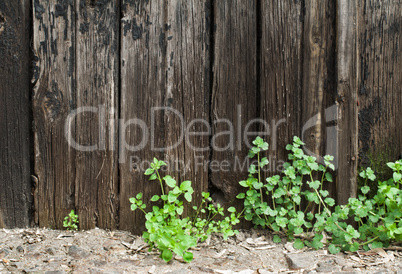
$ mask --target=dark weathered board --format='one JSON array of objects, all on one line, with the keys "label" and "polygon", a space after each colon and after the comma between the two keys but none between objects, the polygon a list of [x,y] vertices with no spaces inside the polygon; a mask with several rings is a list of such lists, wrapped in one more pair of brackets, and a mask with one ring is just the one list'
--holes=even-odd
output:
[{"label": "dark weathered board", "polygon": [[118,25],[119,9],[115,1],[80,1],[34,1],[34,48],[36,61],[34,75],[35,84],[33,101],[35,145],[35,172],[37,183],[35,191],[35,220],[40,226],[61,227],[63,219],[71,209],[76,209],[80,219],[80,228],[87,229],[97,226],[112,228],[117,227],[118,195],[118,168],[117,159],[118,151],[117,122],[118,112],[119,30]]},{"label": "dark weathered board", "polygon": [[[301,132],[299,133],[306,145],[304,147],[306,153],[317,158],[324,165],[323,157],[328,154],[335,157],[334,163],[337,167],[336,148],[336,139],[337,134],[335,121],[337,112],[335,101],[336,99],[335,76],[335,54],[336,42],[335,23],[336,13],[334,1],[310,0],[305,2],[303,37],[303,55],[302,74],[303,78],[302,89],[301,128]],[[335,183],[325,186],[332,195],[336,196],[335,189]]]},{"label": "dark weathered board", "polygon": [[[300,137],[301,130],[302,108],[302,96],[309,93],[309,86],[303,87],[303,51],[302,47],[303,35],[303,8],[302,1],[277,1],[272,0],[268,1],[261,1],[261,27],[262,31],[261,36],[261,70],[260,74],[261,88],[261,116],[268,124],[260,127],[267,128],[263,131],[268,135],[263,137],[268,140],[269,146],[269,169],[266,175],[270,175],[282,171],[283,162],[288,160],[288,153],[285,149],[286,145],[292,142],[293,136],[297,135]],[[305,85],[309,85],[308,81]]]},{"label": "dark weathered board", "polygon": [[164,160],[164,151],[157,151],[157,148],[163,148],[165,143],[165,126],[163,112],[152,108],[165,106],[166,78],[166,28],[164,20],[166,15],[164,1],[145,1],[123,1],[122,6],[121,32],[122,36],[121,53],[121,118],[123,122],[120,126],[120,152],[119,156],[120,170],[120,229],[141,232],[144,226],[144,215],[138,210],[133,213],[130,209],[129,199],[141,191],[144,195],[144,201],[149,201],[152,196],[160,192],[158,182],[148,180],[144,173],[149,166],[149,161],[156,157],[160,160]]},{"label": "dark weathered board", "polygon": [[76,0],[77,27],[76,40],[76,107],[94,107],[93,112],[86,112],[76,118],[76,141],[87,146],[97,146],[89,151],[76,151],[75,205],[80,219],[80,227],[85,229],[96,227],[116,229],[118,221],[118,134],[118,103],[119,73],[119,25],[120,13],[118,1],[86,1]]},{"label": "dark weathered board", "polygon": [[181,182],[185,180],[191,180],[194,189],[193,200],[196,203],[201,201],[202,193],[208,191],[208,172],[210,128],[209,113],[211,84],[210,79],[210,54],[211,4],[209,0],[178,0],[170,1],[167,10],[167,29],[165,34],[166,58],[166,67],[167,81],[164,93],[164,105],[176,111],[166,111],[164,119],[166,133],[165,134],[165,157],[169,164],[169,171]]},{"label": "dark weathered board", "polygon": [[[34,194],[35,206],[35,222],[42,227],[61,228],[63,219],[71,209],[75,209],[75,151],[67,142],[64,128],[68,116],[77,106],[75,91],[75,54],[76,50],[75,37],[76,16],[73,1],[35,0],[33,4],[33,29],[34,33],[33,46],[35,62],[34,72],[33,107],[35,147],[35,174],[37,183]],[[71,137],[75,139],[74,125],[70,126]]]},{"label": "dark weathered board", "polygon": [[29,75],[30,11],[30,2],[25,0],[16,1],[1,1],[0,6],[0,227],[25,227],[30,224],[31,192],[30,165],[30,144],[31,140],[30,135],[31,126],[30,119],[29,87],[30,83]]},{"label": "dark weathered board", "polygon": [[[179,181],[191,180],[196,193],[194,197],[198,201],[202,191],[206,191],[208,182],[208,168],[195,162],[195,157],[199,157],[203,161],[208,161],[209,136],[189,136],[187,141],[185,137],[185,129],[190,125],[190,132],[205,130],[202,122],[190,124],[195,119],[202,119],[208,122],[209,105],[209,47],[209,30],[207,14],[208,2],[200,1],[139,1],[135,3],[123,1],[121,66],[122,80],[121,117],[125,124],[121,129],[120,158],[121,189],[120,202],[120,228],[140,232],[144,222],[143,212],[131,212],[128,199],[139,192],[144,193],[144,201],[148,201],[155,194],[160,194],[159,182],[149,180],[143,174],[154,156],[168,163],[168,172]],[[192,145],[196,148],[207,148],[199,152],[192,149]],[[141,124],[145,131],[141,130]],[[144,145],[140,147],[142,140]]]},{"label": "dark weathered board", "polygon": [[357,61],[359,68],[358,74],[359,120],[359,154],[360,165],[365,167],[370,166],[376,171],[382,181],[393,176],[391,171],[386,165],[387,162],[394,161],[401,158],[402,150],[402,88],[402,5],[401,1],[380,1],[368,0],[359,5],[358,12],[359,44],[359,57]]},{"label": "dark weathered board", "polygon": [[[239,189],[238,181],[247,178],[248,165],[246,161],[249,147],[247,143],[253,140],[257,136],[254,134],[244,138],[246,125],[252,120],[258,117],[257,74],[257,1],[239,1],[215,1],[213,5],[214,14],[213,39],[214,43],[213,64],[213,86],[211,102],[211,117],[212,133],[211,144],[212,150],[210,171],[211,177],[212,191],[217,194],[221,193],[225,201],[230,202],[235,200],[235,196]],[[257,132],[258,124],[254,123],[249,127],[248,132]]]},{"label": "dark weathered board", "polygon": [[337,45],[336,43],[337,85],[337,95],[338,115],[337,119],[338,125],[338,142],[337,146],[338,156],[338,172],[336,180],[337,194],[337,201],[341,204],[346,204],[349,197],[356,196],[357,187],[356,183],[357,175],[358,149],[358,118],[357,95],[357,81],[358,69],[357,62],[358,58],[357,45],[358,26],[357,25],[357,2],[352,0],[344,1],[339,0],[336,4],[337,16],[336,21]]}]

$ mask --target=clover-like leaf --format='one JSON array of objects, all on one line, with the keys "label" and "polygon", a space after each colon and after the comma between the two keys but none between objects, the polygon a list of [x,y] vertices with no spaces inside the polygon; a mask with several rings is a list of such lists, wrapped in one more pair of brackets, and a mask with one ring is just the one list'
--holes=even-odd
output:
[{"label": "clover-like leaf", "polygon": [[168,175],[163,178],[163,179],[169,187],[174,188],[176,185],[176,180],[171,177],[171,176]]}]

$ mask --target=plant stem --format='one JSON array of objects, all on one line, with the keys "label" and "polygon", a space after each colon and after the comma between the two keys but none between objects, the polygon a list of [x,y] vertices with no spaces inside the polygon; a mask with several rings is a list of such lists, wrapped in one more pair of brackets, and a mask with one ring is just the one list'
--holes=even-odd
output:
[{"label": "plant stem", "polygon": [[[260,167],[260,157],[259,153],[260,155],[259,151],[257,154],[258,162],[258,183],[261,183],[261,176],[260,172],[261,174]],[[261,199],[261,203],[263,203],[263,195],[262,188],[260,188]]]},{"label": "plant stem", "polygon": [[380,237],[378,236],[376,236],[376,237],[366,242],[359,244],[359,246],[365,245],[374,241]]},{"label": "plant stem", "polygon": [[[163,182],[157,169],[154,171],[156,171],[158,178],[158,179],[160,182],[162,193],[162,195],[165,195],[164,191]],[[165,201],[164,202],[165,204]]]}]

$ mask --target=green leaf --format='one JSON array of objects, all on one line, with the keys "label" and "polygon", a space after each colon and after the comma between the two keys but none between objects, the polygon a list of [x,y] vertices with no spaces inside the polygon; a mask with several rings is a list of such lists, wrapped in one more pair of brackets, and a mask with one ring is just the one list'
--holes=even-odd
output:
[{"label": "green leaf", "polygon": [[138,200],[142,198],[142,193],[138,193],[136,196],[137,201]]},{"label": "green leaf", "polygon": [[162,259],[166,262],[169,262],[172,258],[173,256],[172,252],[168,249],[164,249],[161,255]]},{"label": "green leaf", "polygon": [[302,240],[298,238],[296,239],[295,240],[293,244],[293,247],[296,249],[301,249],[305,247],[305,246]]},{"label": "green leaf", "polygon": [[251,151],[255,154],[259,153],[260,152],[260,148],[256,147],[252,147]]},{"label": "green leaf", "polygon": [[177,198],[177,194],[176,196],[173,192],[169,192],[168,195],[168,201],[169,203],[173,203]]},{"label": "green leaf", "polygon": [[154,195],[151,199],[152,202],[155,202],[159,200],[160,198],[160,196],[158,195]]},{"label": "green leaf", "polygon": [[183,207],[180,207],[176,208],[176,211],[178,215],[181,215],[183,212],[184,208]]},{"label": "green leaf", "polygon": [[261,137],[257,136],[256,138],[252,143],[257,146],[262,145],[264,141],[263,140]]},{"label": "green leaf", "polygon": [[153,180],[157,179],[157,174],[155,173],[151,175],[149,179],[149,180]]},{"label": "green leaf", "polygon": [[262,188],[263,187],[263,183],[261,183],[256,181],[254,182],[253,183],[253,187],[258,190]]},{"label": "green leaf", "polygon": [[244,181],[240,181],[239,184],[244,187],[249,187],[247,183],[247,181],[243,180]]},{"label": "green leaf", "polygon": [[384,247],[383,246],[383,243],[381,242],[372,242],[371,247],[371,249],[380,248]]},{"label": "green leaf", "polygon": [[149,168],[145,171],[145,175],[150,175],[154,173],[155,172],[154,169],[150,168]]},{"label": "green leaf", "polygon": [[364,194],[366,194],[370,191],[370,187],[368,186],[364,186],[361,188],[361,192]]},{"label": "green leaf", "polygon": [[246,197],[245,193],[241,193],[237,195],[236,198],[239,199],[244,199]]},{"label": "green leaf", "polygon": [[175,180],[170,176],[168,175],[163,178],[163,179],[170,188],[174,188],[176,185],[176,180]]},{"label": "green leaf", "polygon": [[185,181],[183,182],[182,182],[180,186],[180,190],[185,191],[187,191],[190,187],[191,189],[191,186],[192,182],[190,181]]},{"label": "green leaf", "polygon": [[359,249],[359,244],[358,242],[354,242],[351,246],[350,244],[349,251],[354,252],[358,251]]},{"label": "green leaf", "polygon": [[236,211],[235,207],[229,207],[227,210],[227,211],[232,213],[235,212],[236,212]]},{"label": "green leaf", "polygon": [[276,243],[281,243],[281,239],[278,235],[274,235],[273,238],[273,242]]},{"label": "green leaf", "polygon": [[188,263],[190,263],[193,259],[193,253],[189,252],[185,252],[183,256],[183,260]]},{"label": "green leaf", "polygon": [[135,204],[131,204],[131,210],[134,211],[139,207]]},{"label": "green leaf", "polygon": [[260,166],[263,167],[269,164],[269,162],[267,158],[268,157],[263,157],[265,158],[262,158],[260,162]]},{"label": "green leaf", "polygon": [[308,183],[311,188],[312,188],[317,190],[320,186],[321,182],[320,184],[320,181],[316,180],[317,181],[309,182]]},{"label": "green leaf", "polygon": [[325,200],[324,200],[327,205],[331,207],[335,205],[335,200],[332,198],[325,198]]},{"label": "green leaf", "polygon": [[168,165],[163,161],[161,159],[158,163],[158,165],[159,167]]},{"label": "green leaf", "polygon": [[394,182],[397,182],[401,180],[402,178],[402,174],[395,172],[394,171],[393,176]]},{"label": "green leaf", "polygon": [[263,144],[259,146],[261,149],[265,151],[268,150],[269,146],[267,142],[264,142]]},{"label": "green leaf", "polygon": [[256,166],[252,164],[252,166],[251,164],[248,170],[248,173],[253,174],[257,173]]},{"label": "green leaf", "polygon": [[277,188],[274,193],[273,197],[276,198],[280,198],[282,196],[286,195],[287,193],[285,189],[283,188]]},{"label": "green leaf", "polygon": [[185,199],[189,202],[193,201],[192,200],[192,193],[186,192],[184,195]]},{"label": "green leaf", "polygon": [[337,246],[333,245],[335,244],[330,244],[328,248],[329,252],[332,254],[336,254],[340,252],[341,250],[341,248]]},{"label": "green leaf", "polygon": [[329,182],[333,182],[333,177],[331,173],[325,173],[325,179]]},{"label": "green leaf", "polygon": [[395,163],[389,162],[391,163],[387,163],[387,166],[391,168],[392,170],[396,170],[395,165]]},{"label": "green leaf", "polygon": [[326,190],[319,190],[319,194],[320,193],[322,197],[327,197],[329,194],[330,193]]}]

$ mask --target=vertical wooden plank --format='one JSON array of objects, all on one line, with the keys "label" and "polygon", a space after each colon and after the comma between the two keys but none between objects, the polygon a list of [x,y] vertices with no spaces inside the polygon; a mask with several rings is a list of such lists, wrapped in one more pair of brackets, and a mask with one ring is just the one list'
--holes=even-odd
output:
[{"label": "vertical wooden plank", "polygon": [[118,221],[118,140],[117,133],[118,119],[119,57],[119,12],[118,1],[92,1],[76,0],[77,28],[76,39],[77,43],[76,52],[76,94],[77,98],[76,105],[77,109],[90,107],[94,109],[78,114],[76,118],[76,142],[86,148],[76,150],[76,156],[75,198],[77,211],[80,218],[80,228],[89,229],[97,226],[102,228],[115,229]]},{"label": "vertical wooden plank", "polygon": [[165,91],[165,105],[175,111],[166,111],[164,120],[166,127],[165,142],[166,150],[165,154],[169,165],[169,173],[175,175],[175,178],[181,182],[185,180],[191,180],[194,190],[193,199],[194,203],[201,202],[202,192],[208,191],[208,171],[210,128],[209,120],[210,88],[209,78],[210,74],[210,40],[209,9],[210,1],[188,0],[169,1],[167,8],[166,55],[166,67],[167,81]]},{"label": "vertical wooden plank", "polygon": [[[153,2],[144,1],[133,4],[129,1],[123,2],[122,37],[122,60],[121,64],[122,78],[122,113],[120,163],[121,177],[120,228],[140,232],[143,226],[144,220],[141,212],[130,212],[128,199],[140,191],[144,193],[144,200],[148,200],[156,193],[160,193],[159,183],[149,181],[143,174],[154,156],[168,163],[166,172],[174,176],[178,181],[191,180],[195,191],[194,200],[200,200],[202,191],[206,191],[208,187],[208,170],[207,166],[209,145],[208,123],[209,115],[209,28],[206,11],[209,1],[190,1],[178,0]],[[205,134],[191,135],[197,131],[207,132]],[[144,146],[133,148],[142,142]]]},{"label": "vertical wooden plank", "polygon": [[[76,108],[75,87],[75,14],[74,3],[70,1],[44,0],[33,0],[33,29],[34,33],[33,46],[35,55],[34,74],[33,114],[34,118],[35,160],[35,175],[37,179],[37,187],[35,191],[35,221],[41,227],[61,228],[64,216],[75,206],[74,188],[75,172],[75,152],[66,139],[64,128],[69,114]],[[75,140],[74,122],[68,128],[71,135]]]},{"label": "vertical wooden plank", "polygon": [[336,5],[337,9],[337,43],[336,47],[337,57],[337,81],[338,125],[339,134],[338,135],[338,174],[336,180],[338,204],[346,204],[349,197],[356,197],[357,187],[356,181],[357,175],[358,139],[358,124],[357,95],[357,78],[358,72],[357,59],[358,55],[357,48],[357,35],[358,31],[357,20],[357,0],[338,0]]},{"label": "vertical wooden plank", "polygon": [[0,227],[27,227],[30,223],[29,210],[31,206],[30,154],[30,131],[31,127],[30,120],[30,113],[29,92],[30,88],[29,69],[30,6],[29,1],[20,0],[18,1],[2,1],[0,7],[0,122]]},{"label": "vertical wooden plank", "polygon": [[123,0],[122,5],[122,17],[121,31],[122,35],[121,58],[121,109],[119,161],[120,165],[120,229],[133,231],[139,233],[143,231],[145,218],[139,210],[133,213],[130,209],[129,198],[140,192],[144,193],[144,200],[148,202],[154,194],[160,193],[159,184],[153,181],[148,181],[147,177],[143,175],[153,157],[164,160],[165,127],[163,110],[154,108],[165,107],[164,97],[166,86],[166,73],[165,69],[166,55],[166,42],[167,38],[165,33],[167,28],[164,21],[166,14],[165,8],[166,2],[161,0],[157,1],[135,1]]},{"label": "vertical wooden plank", "polygon": [[283,163],[288,160],[288,153],[284,147],[291,142],[294,135],[300,136],[301,132],[302,107],[302,93],[307,95],[308,91],[302,92],[303,82],[303,50],[302,46],[303,36],[303,1],[278,1],[270,0],[268,1],[261,1],[261,21],[262,25],[261,48],[261,117],[269,124],[259,129],[267,135],[263,137],[269,141],[269,157],[270,165],[266,175],[269,176],[282,171]]},{"label": "vertical wooden plank", "polygon": [[401,94],[402,74],[402,3],[398,1],[388,1],[368,0],[362,2],[358,10],[359,40],[359,62],[360,68],[358,77],[359,83],[358,89],[359,101],[359,164],[364,167],[371,166],[376,172],[380,180],[385,180],[392,177],[392,171],[386,167],[386,163],[400,159],[402,152],[402,126],[400,117],[402,116],[402,98]]},{"label": "vertical wooden plank", "polygon": [[[212,151],[210,168],[211,174],[212,192],[221,193],[227,202],[235,200],[235,196],[239,189],[238,181],[247,178],[247,163],[243,164],[247,160],[248,146],[244,139],[250,140],[256,136],[243,138],[246,125],[253,119],[258,117],[256,105],[257,101],[257,1],[214,1],[214,53],[212,102],[211,109],[212,137],[211,141]],[[247,130],[251,132],[256,132],[256,123]]]},{"label": "vertical wooden plank", "polygon": [[[327,154],[334,156],[334,163],[337,167],[336,148],[336,128],[333,120],[336,116],[336,108],[335,55],[336,39],[335,29],[336,7],[334,1],[308,0],[305,3],[305,11],[303,27],[303,62],[302,109],[301,113],[302,119],[302,128],[301,137],[306,144],[304,148],[306,153],[315,157],[323,164],[323,157]],[[332,195],[336,196],[335,189],[335,184],[331,184],[325,187],[329,189]]]}]

